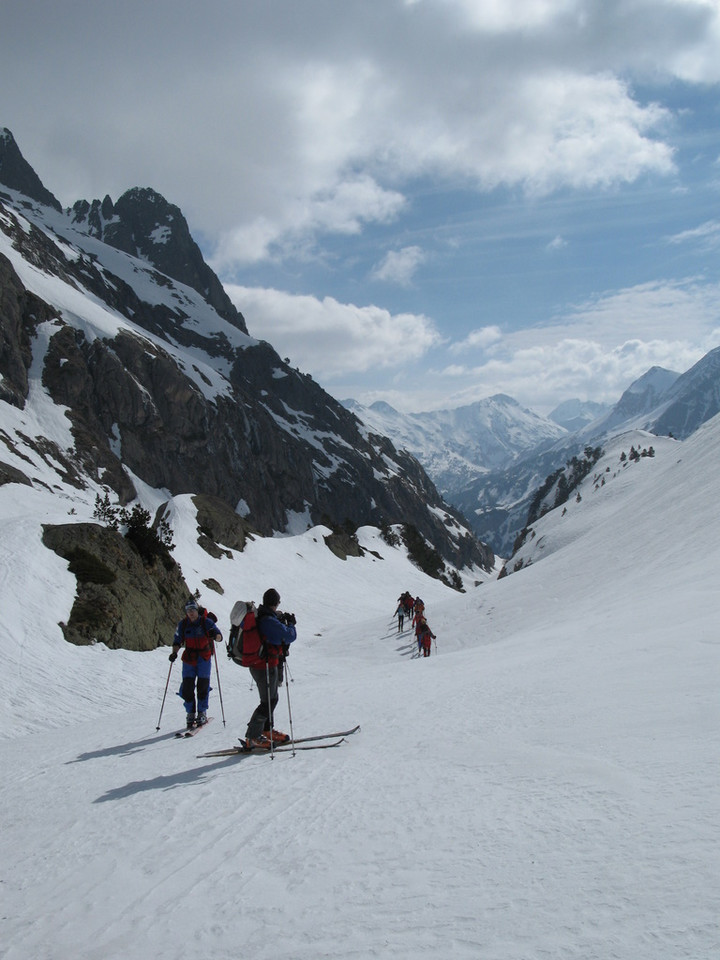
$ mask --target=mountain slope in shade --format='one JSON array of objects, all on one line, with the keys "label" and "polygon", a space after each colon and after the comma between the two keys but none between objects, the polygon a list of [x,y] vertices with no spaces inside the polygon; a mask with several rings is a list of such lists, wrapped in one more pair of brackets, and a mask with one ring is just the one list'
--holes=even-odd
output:
[{"label": "mountain slope in shade", "polygon": [[720,347],[711,351],[690,369],[678,377],[663,395],[661,404],[648,421],[647,427],[657,434],[670,434],[683,440],[693,434],[697,428],[720,412]]},{"label": "mountain slope in shade", "polygon": [[0,130],[0,183],[40,203],[61,212],[61,204],[50,191],[46,189],[39,177],[23,156],[11,132],[3,126]]}]

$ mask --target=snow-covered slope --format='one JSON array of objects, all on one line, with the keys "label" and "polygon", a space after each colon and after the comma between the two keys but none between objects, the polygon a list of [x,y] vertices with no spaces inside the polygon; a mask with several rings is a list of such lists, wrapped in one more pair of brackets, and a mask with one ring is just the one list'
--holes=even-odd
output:
[{"label": "snow-covered slope", "polygon": [[[630,504],[647,505],[651,509],[658,506],[656,498],[651,494],[657,485],[659,473],[677,461],[683,446],[673,439],[656,436],[645,431],[631,430],[611,438],[603,449],[603,454],[588,474],[571,493],[567,502],[551,510],[532,523],[528,529],[523,544],[513,555],[508,565],[508,571],[520,569],[546,558],[565,546],[605,528],[617,509],[627,511]],[[547,502],[552,505],[555,492],[555,487],[548,492]],[[657,524],[661,529],[664,525],[661,516]]]},{"label": "snow-covered slope", "polygon": [[[2,522],[12,544],[0,560],[5,628],[0,639],[6,697],[0,754],[5,774],[0,786],[4,959],[177,960],[205,955],[221,960],[305,960],[377,957],[389,960],[581,958],[585,960],[709,960],[717,954],[720,877],[717,584],[720,571],[716,476],[720,453],[720,417],[686,441],[658,446],[657,455],[629,465],[562,515],[543,518],[547,557],[511,576],[458,595],[421,576],[368,529],[360,535],[379,555],[342,562],[320,546],[314,533],[255,542],[243,553],[213,561],[198,548],[187,498],[173,501],[176,548],[190,584],[214,576],[226,592],[202,598],[218,610],[223,627],[232,602],[274,584],[299,621],[299,638],[290,658],[292,723],[297,736],[361,723],[362,731],[335,750],[218,760],[196,756],[241,736],[255,701],[244,670],[219,662],[226,727],[214,680],[211,726],[192,741],[171,739],[182,717],[173,675],[159,733],[155,728],[169,668],[165,649],[142,654],[66,646],[56,625],[72,603],[73,577],[38,545],[37,522],[55,509],[59,498],[18,486],[12,510],[5,496]],[[395,633],[394,600],[404,589],[423,594],[438,647],[430,659],[415,659],[411,637]],[[32,578],[17,576],[19,554],[37,560]],[[289,728],[288,704],[283,690],[277,724]]]}]

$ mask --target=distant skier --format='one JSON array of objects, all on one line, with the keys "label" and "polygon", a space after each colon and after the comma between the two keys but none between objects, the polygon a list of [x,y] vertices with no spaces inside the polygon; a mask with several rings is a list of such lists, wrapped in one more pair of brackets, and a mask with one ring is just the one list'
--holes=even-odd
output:
[{"label": "distant skier", "polygon": [[403,603],[402,598],[395,612],[395,616],[397,616],[398,620],[398,633],[402,633],[404,628],[405,607]]},{"label": "distant skier", "polygon": [[[186,712],[186,722],[188,730],[207,723],[207,712],[209,704],[210,680],[215,641],[222,641],[222,634],[213,619],[191,598],[185,605],[185,618],[179,622],[174,636],[173,648],[168,660],[175,662],[179,649],[184,646],[182,657],[182,682],[178,694],[183,699]],[[196,700],[196,681],[197,683],[197,703]]]},{"label": "distant skier", "polygon": [[415,598],[414,605],[414,613],[412,621],[412,625],[414,629],[418,647],[418,656],[421,654],[422,650],[419,633],[421,623],[424,619],[424,602],[419,598]]},{"label": "distant skier", "polygon": [[421,631],[424,620],[424,617],[414,617],[413,619],[414,629],[417,646],[417,654],[419,657],[422,653]]},{"label": "distant skier", "polygon": [[431,653],[432,640],[437,638],[432,632],[426,620],[423,618],[420,625],[418,634],[419,648],[419,652],[422,652],[422,657],[429,657]]}]

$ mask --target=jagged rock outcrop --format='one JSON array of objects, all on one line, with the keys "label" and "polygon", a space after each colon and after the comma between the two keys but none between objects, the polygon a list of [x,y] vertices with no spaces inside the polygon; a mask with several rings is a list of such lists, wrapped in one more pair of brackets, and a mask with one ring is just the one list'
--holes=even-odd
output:
[{"label": "jagged rock outcrop", "polygon": [[31,339],[38,324],[55,316],[57,312],[25,289],[7,258],[0,253],[0,362],[0,399],[21,408],[28,393],[28,371],[32,357]]},{"label": "jagged rock outcrop", "polygon": [[246,333],[247,329],[244,319],[232,303],[214,272],[205,262],[201,252],[191,235],[187,222],[179,208],[150,188],[134,188],[124,193],[114,205],[108,195],[101,201],[79,201],[72,207],[72,222],[79,226],[85,225],[90,235],[132,256],[147,260],[162,273],[191,287],[201,294],[219,315]]},{"label": "jagged rock outcrop", "polygon": [[359,543],[356,536],[348,532],[336,531],[324,537],[324,541],[333,554],[340,559],[345,560],[350,556],[355,557],[361,557],[365,552]]},{"label": "jagged rock outcrop", "polygon": [[69,561],[69,569],[77,577],[77,594],[67,623],[60,624],[66,641],[81,645],[102,642],[114,649],[148,650],[171,642],[189,593],[178,565],[173,561],[167,564],[157,561],[151,564],[145,563],[131,543],[115,530],[95,524],[76,523],[44,526],[43,542],[46,546]]},{"label": "jagged rock outcrop", "polygon": [[0,128],[0,183],[58,211],[62,209],[61,205],[51,192],[47,190],[33,168],[23,157],[11,132],[5,128]]},{"label": "jagged rock outcrop", "polygon": [[192,498],[195,505],[198,525],[198,542],[208,553],[217,558],[228,551],[224,549],[243,551],[248,540],[257,532],[224,501],[206,494],[198,494]]}]

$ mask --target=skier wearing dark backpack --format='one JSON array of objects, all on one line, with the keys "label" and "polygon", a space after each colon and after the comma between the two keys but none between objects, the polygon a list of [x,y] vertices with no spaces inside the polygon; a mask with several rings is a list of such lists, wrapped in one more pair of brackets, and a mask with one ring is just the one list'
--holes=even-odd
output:
[{"label": "skier wearing dark backpack", "polygon": [[[174,637],[172,652],[168,658],[172,663],[176,660],[180,647],[185,647],[182,657],[182,682],[178,694],[184,701],[188,729],[204,725],[207,721],[207,713],[209,702],[211,668],[215,640],[222,641],[222,634],[212,617],[191,598],[185,606],[186,617],[178,624]],[[195,689],[197,680],[197,714]]]},{"label": "skier wearing dark backpack", "polygon": [[273,716],[278,700],[279,665],[286,655],[288,646],[296,639],[295,618],[293,614],[278,614],[280,596],[277,590],[271,588],[266,591],[257,613],[257,623],[264,647],[255,664],[248,667],[259,692],[259,703],[249,720],[244,743],[247,749],[259,748],[270,749],[273,743],[283,743],[289,741],[289,736],[273,728]]}]

